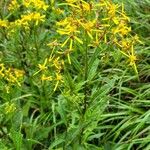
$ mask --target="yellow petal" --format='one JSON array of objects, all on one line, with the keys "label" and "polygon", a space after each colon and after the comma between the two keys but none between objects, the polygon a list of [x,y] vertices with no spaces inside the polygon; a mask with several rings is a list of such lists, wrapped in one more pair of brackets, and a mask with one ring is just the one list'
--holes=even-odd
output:
[{"label": "yellow petal", "polygon": [[83,41],[78,38],[79,37],[74,36],[75,39],[81,44],[83,44]]},{"label": "yellow petal", "polygon": [[61,46],[62,47],[64,47],[67,43],[69,41],[70,37],[68,37]]}]

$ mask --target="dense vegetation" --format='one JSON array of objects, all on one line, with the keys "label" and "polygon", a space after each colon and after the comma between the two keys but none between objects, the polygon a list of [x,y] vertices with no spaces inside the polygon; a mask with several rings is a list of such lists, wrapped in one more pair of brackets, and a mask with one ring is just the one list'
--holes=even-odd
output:
[{"label": "dense vegetation", "polygon": [[63,1],[47,0],[1,0],[0,3],[0,150],[150,150],[150,50],[150,0],[93,0],[89,1],[79,0],[67,0]]}]

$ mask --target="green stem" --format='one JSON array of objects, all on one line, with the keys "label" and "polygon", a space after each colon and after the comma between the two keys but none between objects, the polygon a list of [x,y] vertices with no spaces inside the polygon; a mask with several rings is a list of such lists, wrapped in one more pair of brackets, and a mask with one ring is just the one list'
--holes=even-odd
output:
[{"label": "green stem", "polygon": [[35,44],[36,53],[37,63],[39,59],[39,48],[37,38],[37,32],[38,32],[36,27],[34,25],[34,43],[35,41],[34,45]]},{"label": "green stem", "polygon": [[84,75],[84,79],[85,83],[84,88],[84,97],[83,106],[84,106],[83,110],[83,114],[85,114],[87,108],[88,94],[88,81],[87,83],[88,75],[88,42],[86,38],[86,42],[85,55],[85,61],[84,59],[85,63],[84,69],[85,67]]},{"label": "green stem", "polygon": [[[55,102],[53,102],[52,105],[53,118],[53,123],[56,124],[56,120],[55,111]],[[56,136],[57,132],[56,131],[56,127],[54,127],[54,138],[56,141]]]},{"label": "green stem", "polygon": [[[85,46],[86,44],[84,55],[85,53],[84,60],[85,64],[84,65],[84,70],[85,68],[84,73],[84,79],[85,83],[84,88],[84,95],[83,106],[83,110],[80,124],[81,126],[83,125],[84,121],[84,115],[87,109],[88,97],[88,80],[87,82],[88,76],[88,39],[86,38],[85,42]],[[84,130],[83,126],[81,129],[81,131],[79,137],[79,143],[81,144],[82,143],[82,139]],[[86,35],[84,36],[86,37]]]}]

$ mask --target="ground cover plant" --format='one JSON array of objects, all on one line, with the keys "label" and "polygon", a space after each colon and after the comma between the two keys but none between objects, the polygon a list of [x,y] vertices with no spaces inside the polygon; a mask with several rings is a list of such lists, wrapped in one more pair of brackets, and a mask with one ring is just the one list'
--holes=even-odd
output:
[{"label": "ground cover plant", "polygon": [[0,3],[0,150],[104,150],[150,150],[150,86],[149,82],[150,78],[150,59],[149,55],[150,41],[150,4],[149,0],[113,0],[93,0],[89,1],[79,0],[8,0],[1,0]]}]

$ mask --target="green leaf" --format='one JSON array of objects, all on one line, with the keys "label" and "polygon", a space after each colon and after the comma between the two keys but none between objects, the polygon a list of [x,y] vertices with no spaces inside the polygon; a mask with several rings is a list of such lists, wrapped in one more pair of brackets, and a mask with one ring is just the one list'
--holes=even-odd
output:
[{"label": "green leaf", "polygon": [[90,80],[91,81],[97,73],[97,69],[100,61],[97,57],[97,60],[96,58],[90,67],[89,66],[88,75],[88,80]]},{"label": "green leaf", "polygon": [[10,137],[12,140],[16,150],[20,150],[22,145],[22,137],[23,137],[21,133],[18,131],[16,131],[12,128],[10,131]]}]

